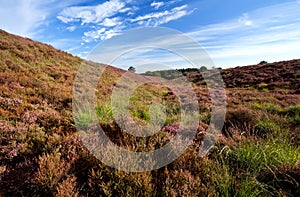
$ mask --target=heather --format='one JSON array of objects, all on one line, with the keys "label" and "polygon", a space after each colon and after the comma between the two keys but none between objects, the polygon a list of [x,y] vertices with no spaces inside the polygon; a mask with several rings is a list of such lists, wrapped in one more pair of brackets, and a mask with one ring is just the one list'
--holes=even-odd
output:
[{"label": "heather", "polygon": [[[74,119],[79,119],[80,128],[87,128],[92,118],[92,112],[83,109],[75,118],[72,112],[72,98],[73,84],[79,67],[83,60],[47,45],[0,31],[0,196],[7,196],[300,196],[300,128],[299,124],[300,108],[299,82],[300,60],[255,65],[221,70],[226,88],[227,111],[225,124],[222,130],[222,135],[206,157],[202,158],[198,155],[199,148],[210,122],[210,96],[200,72],[185,73],[192,84],[199,102],[199,125],[194,141],[182,155],[172,163],[162,168],[148,172],[126,172],[109,167],[93,156],[80,140]],[[171,89],[158,83],[150,83],[139,87],[130,97],[129,106],[130,115],[136,123],[144,126],[151,118],[150,103],[159,103],[165,107],[166,119],[159,132],[150,137],[135,137],[127,133],[115,122],[109,100],[118,78],[126,71],[108,66],[99,81],[96,92],[97,102],[95,109],[99,123],[113,142],[124,149],[143,152],[158,149],[170,141],[176,134],[180,120],[180,108],[178,99]],[[148,77],[133,74],[129,75],[138,78]],[[86,61],[99,67],[104,65]]]}]

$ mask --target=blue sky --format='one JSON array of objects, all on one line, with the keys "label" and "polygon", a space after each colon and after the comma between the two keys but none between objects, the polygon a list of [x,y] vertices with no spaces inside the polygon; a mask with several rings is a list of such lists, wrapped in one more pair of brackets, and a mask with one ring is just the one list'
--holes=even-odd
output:
[{"label": "blue sky", "polygon": [[[155,0],[110,0],[106,1],[100,0],[49,0],[45,1],[35,0],[0,0],[0,28],[12,33],[53,45],[54,47],[84,58],[100,43],[122,34],[127,30],[138,27],[166,27],[175,29],[189,36],[201,45],[209,55],[217,67],[230,67],[255,64],[263,60],[270,62],[300,58],[300,1],[268,0],[229,0],[225,1],[217,0],[171,0],[167,1]],[[120,66],[124,68],[134,62],[129,62]]]}]

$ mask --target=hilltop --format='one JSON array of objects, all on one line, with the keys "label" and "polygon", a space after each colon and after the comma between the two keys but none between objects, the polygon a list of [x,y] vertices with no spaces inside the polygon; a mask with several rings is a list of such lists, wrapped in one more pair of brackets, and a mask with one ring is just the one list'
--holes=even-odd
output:
[{"label": "hilltop", "polygon": [[[118,86],[117,81],[127,71],[106,65],[86,61],[48,45],[7,33],[0,29],[0,196],[156,196],[206,196],[210,195],[221,196],[299,196],[300,143],[300,119],[299,70],[300,60],[295,60],[220,70],[226,86],[227,111],[225,124],[220,138],[207,157],[202,158],[198,157],[198,151],[210,121],[210,104],[209,93],[199,72],[189,73],[188,77],[193,83],[193,89],[197,96],[200,108],[198,129],[193,143],[183,155],[167,166],[150,172],[138,173],[127,173],[107,166],[93,156],[82,143],[75,127],[74,118],[78,119],[81,127],[89,125],[91,117],[89,112],[84,111],[75,118],[72,113],[72,94],[74,81],[80,65],[87,64],[106,69],[98,83],[96,94],[97,98],[96,112],[101,126],[112,141],[125,149],[140,152],[154,150],[161,147],[173,138],[179,126],[180,114],[179,100],[171,89],[155,82],[139,87],[130,98],[130,112],[135,121],[141,125],[146,124],[150,119],[149,106],[151,102],[162,104],[166,108],[167,116],[161,131],[151,137],[137,138],[123,131],[114,120],[109,100],[113,89]],[[148,80],[146,76],[129,73],[128,80]]]},{"label": "hilltop", "polygon": [[[300,85],[299,81],[300,75],[300,59],[297,60],[285,61],[270,63],[259,64],[255,65],[232,68],[226,69],[221,69],[220,71],[226,87],[229,88],[258,88],[262,86],[265,86],[272,90],[276,89],[280,89],[295,90],[298,94],[300,91]],[[191,72],[188,77],[195,83],[203,83],[203,78],[200,73]]]}]

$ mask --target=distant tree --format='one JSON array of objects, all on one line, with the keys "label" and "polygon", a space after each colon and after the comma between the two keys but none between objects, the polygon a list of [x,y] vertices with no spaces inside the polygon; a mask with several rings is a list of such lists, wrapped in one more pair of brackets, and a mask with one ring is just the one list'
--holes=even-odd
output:
[{"label": "distant tree", "polygon": [[201,72],[207,71],[208,70],[207,67],[203,66],[201,66],[199,70]]},{"label": "distant tree", "polygon": [[136,71],[136,69],[132,66],[131,65],[128,69],[129,72],[135,73]]},{"label": "distant tree", "polygon": [[269,62],[265,61],[262,61],[258,64],[267,64]]}]

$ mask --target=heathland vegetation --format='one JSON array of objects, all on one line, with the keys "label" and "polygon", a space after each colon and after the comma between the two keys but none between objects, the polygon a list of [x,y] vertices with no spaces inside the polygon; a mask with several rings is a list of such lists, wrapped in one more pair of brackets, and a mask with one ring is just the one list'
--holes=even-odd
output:
[{"label": "heathland vegetation", "polygon": [[[227,112],[222,134],[215,146],[205,158],[199,157],[198,150],[210,122],[210,100],[206,84],[199,72],[189,72],[185,74],[191,82],[199,102],[199,127],[193,144],[174,162],[162,168],[148,172],[138,173],[121,171],[107,166],[93,156],[82,143],[73,120],[77,119],[82,127],[88,125],[91,118],[89,111],[83,111],[74,118],[72,112],[72,91],[76,74],[83,60],[47,45],[0,31],[0,196],[248,196],[300,196],[300,82],[300,60],[261,64],[220,70],[226,87],[227,101]],[[142,125],[150,121],[149,106],[150,102],[159,102],[166,108],[166,120],[159,133],[147,138],[136,138],[123,131],[114,120],[109,100],[118,79],[126,71],[108,66],[98,83],[96,94],[97,98],[96,112],[101,126],[112,141],[125,149],[137,151],[147,151],[156,149],[167,143],[176,133],[180,121],[178,99],[172,90],[157,83],[142,85],[131,95],[129,109],[131,115],[137,123]],[[149,77],[130,73],[132,77]],[[104,65],[88,62],[100,66]]]}]

